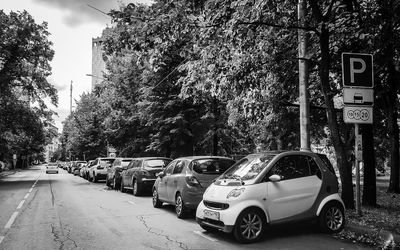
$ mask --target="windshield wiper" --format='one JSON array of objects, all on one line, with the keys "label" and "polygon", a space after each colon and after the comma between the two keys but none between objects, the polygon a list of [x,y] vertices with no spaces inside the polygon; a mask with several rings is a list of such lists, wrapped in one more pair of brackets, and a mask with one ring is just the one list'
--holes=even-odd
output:
[{"label": "windshield wiper", "polygon": [[240,181],[240,182],[243,186],[245,184],[242,180],[242,178],[238,175],[234,174],[231,174],[222,176],[223,178],[221,179],[232,179]]}]

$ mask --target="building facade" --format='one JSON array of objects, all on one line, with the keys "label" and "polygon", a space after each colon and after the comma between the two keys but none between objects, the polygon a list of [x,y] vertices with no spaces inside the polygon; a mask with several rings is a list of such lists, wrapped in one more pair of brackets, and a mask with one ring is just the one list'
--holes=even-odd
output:
[{"label": "building facade", "polygon": [[92,79],[92,90],[93,90],[95,86],[101,83],[104,79],[104,73],[106,73],[106,63],[103,56],[103,43],[106,37],[110,32],[111,30],[107,28],[103,30],[102,35],[101,37],[93,38],[92,39],[92,71],[91,75]]}]

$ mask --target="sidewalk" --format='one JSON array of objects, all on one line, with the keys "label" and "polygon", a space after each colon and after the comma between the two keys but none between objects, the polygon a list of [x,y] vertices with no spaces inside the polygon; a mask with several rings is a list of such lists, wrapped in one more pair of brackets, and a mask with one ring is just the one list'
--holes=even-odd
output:
[{"label": "sidewalk", "polygon": [[21,171],[21,169],[14,169],[12,170],[8,170],[0,172],[0,178],[4,178],[3,177],[11,175],[16,173],[17,172]]},{"label": "sidewalk", "polygon": [[[376,230],[373,229],[365,226],[361,226],[350,222],[348,222],[345,228],[350,231],[354,232],[355,234],[359,236],[364,235],[368,235],[373,236],[377,238],[380,238],[386,242],[393,241],[396,245],[396,247],[400,246],[400,235],[398,234],[384,229]],[[399,249],[397,248],[395,248],[395,249]]]}]

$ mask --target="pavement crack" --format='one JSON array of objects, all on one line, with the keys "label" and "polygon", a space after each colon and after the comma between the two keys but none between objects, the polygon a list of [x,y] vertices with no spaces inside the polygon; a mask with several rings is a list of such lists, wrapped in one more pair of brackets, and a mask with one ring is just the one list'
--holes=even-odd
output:
[{"label": "pavement crack", "polygon": [[[168,235],[160,233],[154,231],[154,228],[150,227],[147,223],[145,219],[145,216],[141,215],[135,217],[140,220],[147,230],[147,232],[163,237],[168,241],[180,245],[178,246],[182,249],[188,250],[189,249],[187,245],[185,243],[175,240],[171,239]],[[159,231],[163,232],[162,230]]]},{"label": "pavement crack", "polygon": [[50,190],[52,198],[52,205],[54,208],[54,203],[55,199],[53,190],[51,180],[49,180]]},{"label": "pavement crack", "polygon": [[[70,236],[70,230],[67,231],[69,232],[65,235],[62,227],[60,227],[60,230],[57,229],[55,225],[51,224],[51,231],[55,242],[60,244],[59,249],[60,250],[75,248],[77,248],[78,247],[76,243]],[[68,244],[69,242],[73,244],[73,246],[70,245],[72,244]],[[60,225],[62,225],[61,223],[60,221]]]}]

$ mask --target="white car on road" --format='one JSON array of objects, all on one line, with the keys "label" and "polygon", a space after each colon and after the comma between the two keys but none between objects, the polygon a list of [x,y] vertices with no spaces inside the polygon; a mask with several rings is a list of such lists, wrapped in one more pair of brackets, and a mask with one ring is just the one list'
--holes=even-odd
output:
[{"label": "white car on road", "polygon": [[46,164],[46,174],[53,173],[54,173],[58,174],[59,172],[58,168],[58,164],[54,162],[49,162],[51,163]]},{"label": "white car on road", "polygon": [[217,230],[232,233],[239,242],[246,243],[257,241],[262,237],[266,226],[288,222],[317,218],[320,226],[325,232],[334,233],[341,231],[345,224],[345,210],[344,205],[338,193],[338,182],[333,168],[326,156],[310,152],[296,151],[274,151],[270,152],[249,155],[239,161],[218,178],[205,192],[202,201],[197,208],[196,219],[202,228],[209,231]]}]

